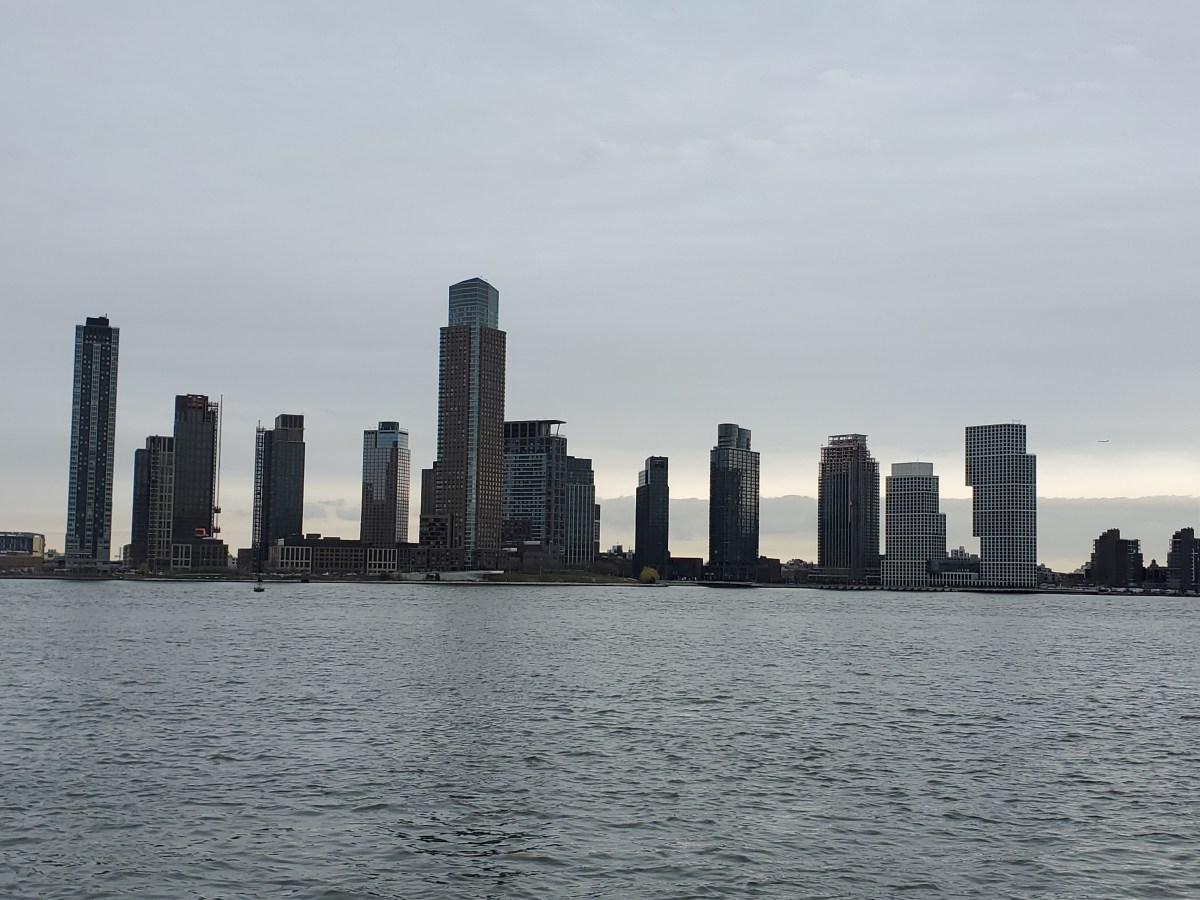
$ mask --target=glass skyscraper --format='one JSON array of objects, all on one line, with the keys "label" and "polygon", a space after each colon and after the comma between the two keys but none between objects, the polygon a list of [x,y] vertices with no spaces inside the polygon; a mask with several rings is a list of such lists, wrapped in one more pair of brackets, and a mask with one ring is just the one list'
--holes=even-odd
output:
[{"label": "glass skyscraper", "polygon": [[669,504],[668,457],[653,456],[646,459],[644,468],[639,474],[635,500],[635,524],[634,577],[638,576],[644,567],[654,568],[662,578],[668,577],[667,568],[669,557]]},{"label": "glass skyscraper", "polygon": [[589,569],[595,560],[599,539],[599,507],[595,503],[595,492],[594,475],[591,459],[566,456],[566,515],[566,545],[564,562],[567,569],[584,570]]},{"label": "glass skyscraper", "polygon": [[409,542],[409,517],[411,464],[408,431],[400,428],[398,421],[379,422],[377,429],[364,430],[362,492],[360,519],[360,540],[379,546],[390,546]]},{"label": "glass skyscraper", "polygon": [[69,568],[93,569],[107,565],[111,559],[111,531],[119,339],[119,329],[111,327],[107,317],[88,317],[83,325],[76,326],[75,339],[71,434],[65,554]]},{"label": "glass skyscraper", "polygon": [[709,568],[713,579],[727,581],[752,581],[757,579],[759,547],[759,454],[751,449],[751,431],[734,424],[719,424],[717,445],[710,451]]},{"label": "glass skyscraper", "polygon": [[559,433],[560,420],[524,420],[504,423],[504,464],[502,506],[502,540],[505,546],[528,541],[545,544],[565,552],[566,538],[566,481],[567,437]]}]

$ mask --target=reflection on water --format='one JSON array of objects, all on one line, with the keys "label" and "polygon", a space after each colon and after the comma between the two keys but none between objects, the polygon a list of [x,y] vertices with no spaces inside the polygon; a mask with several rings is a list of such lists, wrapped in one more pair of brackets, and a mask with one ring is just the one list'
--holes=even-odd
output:
[{"label": "reflection on water", "polygon": [[693,588],[600,588],[289,584],[256,595],[246,585],[86,584],[0,581],[0,894],[16,896],[548,897],[894,897],[1192,897],[1200,895],[1198,754],[1200,681],[1195,603],[1178,599],[863,593],[766,590],[725,593]]}]

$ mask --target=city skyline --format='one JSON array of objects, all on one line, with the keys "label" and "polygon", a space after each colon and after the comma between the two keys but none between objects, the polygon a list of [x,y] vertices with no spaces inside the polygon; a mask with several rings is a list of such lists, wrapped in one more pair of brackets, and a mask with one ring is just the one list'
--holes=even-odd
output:
[{"label": "city skyline", "polygon": [[[30,90],[0,95],[13,138],[5,149],[8,327],[15,336],[0,363],[5,383],[36,386],[6,399],[5,527],[43,531],[61,549],[68,377],[62,334],[97,309],[123,329],[112,545],[129,542],[133,451],[161,428],[161,405],[179,391],[226,397],[221,520],[231,546],[249,546],[253,426],[284,408],[306,414],[308,528],[351,536],[357,519],[359,436],[365,424],[395,417],[411,428],[414,465],[426,467],[436,454],[436,330],[446,283],[475,271],[505,289],[509,358],[507,419],[560,415],[593,462],[599,501],[630,496],[647,453],[670,457],[674,498],[705,497],[712,422],[753,422],[765,497],[816,496],[815,456],[828,433],[868,432],[878,460],[932,462],[946,500],[970,496],[960,478],[962,426],[1020,418],[1036,441],[1042,497],[1104,497],[1200,494],[1200,426],[1180,415],[1166,385],[1190,383],[1199,222],[1187,197],[1200,186],[1190,157],[1198,126],[1177,111],[1192,107],[1200,79],[1189,44],[1200,10],[1139,4],[953,10],[914,2],[905,16],[878,6],[888,39],[864,34],[849,11],[764,7],[746,12],[701,4],[682,12],[615,3],[603,10],[510,10],[482,6],[464,22],[441,10],[339,15],[334,43],[321,16],[242,10],[237,25],[187,9],[55,17],[34,6],[0,12],[3,73]],[[490,62],[487,82],[441,64],[451,46]],[[856,361],[830,393],[808,387],[838,368],[847,333],[856,336]],[[1189,518],[1136,532],[1150,554]],[[1111,329],[1118,311],[1138,310],[1138,337]],[[379,73],[427,86],[418,101]],[[181,310],[204,308],[180,343]],[[1096,521],[1087,540],[1124,522]],[[951,546],[971,541],[948,522]]]},{"label": "city skyline", "polygon": [[[179,551],[190,559],[198,546],[211,555],[217,545],[198,544],[190,551],[180,543],[187,543],[186,537],[173,545],[171,541],[172,513],[176,517],[189,506],[207,506],[207,510],[193,510],[201,524],[185,523],[181,530],[199,536],[219,537],[221,529],[216,526],[216,517],[221,511],[217,506],[217,477],[222,462],[219,454],[221,407],[202,395],[177,395],[175,399],[175,436],[180,436],[183,427],[185,456],[183,488],[177,492],[175,484],[175,439],[156,436],[147,437],[145,447],[135,451],[133,481],[133,508],[131,522],[130,558],[136,562],[149,561],[153,569],[163,567],[164,558],[178,564],[174,557]],[[981,502],[977,486],[972,488],[976,494],[976,510],[974,514],[973,536],[979,538],[988,534],[989,528],[980,531],[981,514],[986,519],[1000,513],[1006,519],[1025,514],[1022,510],[1028,510],[1029,520],[1025,527],[1031,535],[1027,550],[1019,553],[1022,571],[1021,583],[1029,584],[1034,581],[1033,567],[1041,562],[1063,571],[1072,570],[1077,550],[1072,547],[1071,556],[1043,556],[1037,549],[1036,535],[1037,531],[1035,457],[1024,454],[1025,426],[1017,423],[1002,423],[984,426],[967,426],[965,431],[967,452],[965,465],[968,486],[980,484],[979,473],[993,470],[1007,473],[1012,466],[1004,465],[996,469],[997,463],[989,462],[983,465],[982,460],[1004,458],[1006,454],[1014,454],[1030,471],[1016,480],[1027,478],[1028,482],[1024,487],[1017,487],[1008,473],[998,481],[982,479],[988,491]],[[289,473],[277,489],[289,495],[286,517],[291,524],[281,527],[290,534],[299,535],[298,517],[304,489],[303,464],[303,415],[282,414],[276,418],[276,431],[284,428],[284,438],[295,443],[299,455],[285,464]],[[828,454],[856,448],[872,471],[873,486],[865,488],[870,498],[878,494],[878,463],[867,454],[865,434],[833,435],[822,451],[821,472],[826,472]],[[477,301],[459,302],[460,310],[452,315],[466,316],[495,321],[495,301],[498,294],[493,287],[480,279],[470,279],[451,286],[452,304],[457,290],[469,285],[479,286],[491,295],[490,310],[480,307]],[[998,557],[1010,555],[1007,549],[998,555],[994,548],[1012,540],[1005,537],[1001,544],[991,543],[992,551],[984,550],[985,541],[980,541],[979,554],[986,558],[985,569],[991,567],[989,577],[997,584],[1011,583],[1013,576],[1010,571],[998,576],[996,564]],[[564,458],[579,473],[573,477],[580,487],[585,486],[589,496],[595,498],[594,476],[590,459]],[[720,446],[749,445],[749,432],[734,425],[723,425],[718,428],[719,435],[718,446],[711,453],[716,454]],[[507,445],[509,428],[533,428],[539,434],[557,434],[557,428],[564,423],[560,420],[541,420],[537,421],[502,423]],[[268,454],[263,440],[272,433],[259,424],[256,430],[255,457],[255,485],[262,479]],[[407,475],[410,468],[407,450],[407,433],[394,422],[380,423],[380,431],[389,429],[397,432],[404,456],[403,465],[395,468],[404,483],[402,493],[407,494]],[[577,529],[583,528],[595,538],[594,553],[600,550],[600,505],[596,503],[595,528],[583,521],[585,516],[578,508],[569,516]],[[423,512],[426,503],[432,504],[434,480],[431,469],[422,472],[422,495],[419,501]],[[931,476],[931,463],[901,463],[893,465],[893,474],[903,472],[906,476],[917,470]],[[818,490],[816,562],[822,564],[820,546],[825,526],[820,507],[822,493]],[[632,543],[628,528],[622,531],[619,516],[614,540],[604,542],[632,547],[636,545],[636,533]],[[778,553],[780,558],[790,558],[797,545],[764,547],[763,556]],[[257,486],[254,492],[254,527],[258,528],[263,517],[259,509],[265,499]],[[504,475],[504,507],[509,505],[507,479],[520,468],[512,469],[509,460],[502,468]],[[369,430],[364,433],[364,486],[367,472],[367,452],[377,432]],[[207,436],[197,444],[188,433],[198,426],[204,428]],[[676,547],[675,556],[682,556],[697,549],[694,542]],[[192,491],[186,486],[201,474],[209,481]],[[77,358],[80,330],[106,320],[88,317],[89,326],[77,326]],[[554,502],[555,516],[561,517],[566,499],[560,498]],[[711,507],[709,513],[709,557],[712,553],[713,525]],[[585,533],[573,539],[582,547],[592,547]],[[877,577],[878,571],[877,567],[863,572],[867,581]],[[401,504],[396,507],[396,516],[402,516],[408,512],[408,505]],[[940,513],[942,542],[945,546],[945,515]],[[757,485],[758,453],[754,453],[754,481]],[[565,531],[560,541],[551,540],[561,551],[566,541]],[[560,456],[565,452],[566,440],[564,436],[553,440],[561,441]],[[937,499],[937,479],[935,475],[932,479],[935,506]],[[884,518],[877,514],[873,527],[878,535],[880,521]],[[393,534],[393,539],[403,543],[402,529]],[[647,465],[656,460],[665,465],[665,458],[654,457],[647,459]],[[713,486],[713,468],[710,460],[710,494]],[[572,552],[577,562],[581,551],[577,549]],[[159,526],[152,524],[157,510]],[[262,542],[252,537],[252,545],[257,546]],[[851,574],[851,580],[862,580],[861,576]],[[576,506],[581,498],[571,494]],[[162,523],[164,513],[167,518],[166,531]],[[188,455],[197,457],[189,463],[185,460]],[[639,477],[639,483],[647,476],[644,470]],[[1014,498],[1020,501],[1015,507],[1009,501]],[[517,540],[519,536],[514,534],[505,541]],[[1169,498],[1142,498],[1147,500],[1180,499]],[[380,537],[384,544],[391,543],[391,539]],[[784,497],[767,499],[809,499]],[[189,444],[196,444],[191,451],[186,450]],[[827,560],[823,565],[828,568],[832,563]],[[1086,567],[1091,564],[1085,559],[1082,566]],[[80,379],[76,377],[78,396]],[[1177,533],[1172,536],[1172,542],[1179,537]],[[198,495],[189,501],[189,494]],[[560,473],[559,482],[565,476]]]}]

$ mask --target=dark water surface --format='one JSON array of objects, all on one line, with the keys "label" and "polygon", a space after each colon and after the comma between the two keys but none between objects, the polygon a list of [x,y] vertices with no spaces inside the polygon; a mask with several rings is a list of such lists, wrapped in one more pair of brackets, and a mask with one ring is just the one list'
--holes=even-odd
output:
[{"label": "dark water surface", "polygon": [[0,895],[19,897],[1073,897],[1200,897],[1200,606],[1183,599],[610,588],[289,584],[254,595],[249,586],[0,581]]}]

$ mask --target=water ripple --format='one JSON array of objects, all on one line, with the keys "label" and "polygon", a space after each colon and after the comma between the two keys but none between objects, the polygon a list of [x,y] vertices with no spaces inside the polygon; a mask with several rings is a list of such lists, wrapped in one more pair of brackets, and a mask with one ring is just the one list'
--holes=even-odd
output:
[{"label": "water ripple", "polygon": [[17,897],[613,897],[1200,897],[1200,725],[1196,609],[1180,598],[1075,598],[761,590],[730,595],[701,589],[464,588],[402,585],[275,585],[259,596],[242,586],[4,581],[0,594],[0,895]]}]

